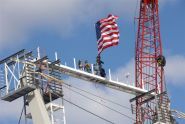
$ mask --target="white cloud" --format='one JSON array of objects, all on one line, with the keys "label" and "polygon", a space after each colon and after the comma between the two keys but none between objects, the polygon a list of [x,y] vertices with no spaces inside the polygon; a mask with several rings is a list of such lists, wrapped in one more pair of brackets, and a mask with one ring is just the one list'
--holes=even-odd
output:
[{"label": "white cloud", "polygon": [[175,56],[171,56],[167,57],[167,64],[165,68],[166,78],[167,84],[170,83],[171,83],[175,85],[185,84],[185,56],[179,55],[173,55]]},{"label": "white cloud", "polygon": [[128,83],[129,84],[134,85],[135,78],[134,80],[135,72],[134,59],[131,59],[127,64],[122,67],[121,67],[116,70],[116,72],[113,72],[113,79],[116,80],[118,79],[119,81]]},{"label": "white cloud", "polygon": [[[82,24],[92,24],[100,18],[107,16],[108,13],[113,13],[119,15],[125,19],[123,20],[132,20],[134,17],[137,0],[115,0],[117,1],[97,0],[90,1],[84,0],[25,0],[1,0],[0,3],[0,49],[2,50],[5,48],[15,47],[29,40],[32,36],[33,32],[37,32],[38,29],[46,27],[50,29],[51,33],[54,30],[57,34],[64,35],[62,36],[72,34],[73,29],[78,29],[77,27]],[[162,0],[164,4],[168,0]],[[176,1],[172,0],[170,1]]]}]

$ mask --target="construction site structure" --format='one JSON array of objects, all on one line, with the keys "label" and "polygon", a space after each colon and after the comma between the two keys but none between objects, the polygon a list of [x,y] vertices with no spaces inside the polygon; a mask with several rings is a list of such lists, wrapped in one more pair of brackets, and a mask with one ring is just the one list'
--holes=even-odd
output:
[{"label": "construction site structure", "polygon": [[136,98],[136,124],[154,123],[155,124],[171,124],[170,117],[170,112],[169,99],[167,93],[166,93],[164,77],[164,67],[166,62],[162,50],[162,44],[160,32],[159,11],[159,7],[158,0],[141,0],[140,5],[140,11],[138,21],[138,30],[136,42],[135,57],[135,79],[136,87],[144,88],[148,90],[149,91],[153,90],[159,96],[156,98],[152,97],[147,99],[143,96],[139,97]]},{"label": "construction site structure", "polygon": [[[94,73],[93,63],[91,66],[91,72],[86,72],[78,68],[76,62],[74,58],[74,67],[70,67],[63,63],[61,63],[55,52],[55,60],[53,61],[48,58],[48,56],[41,54],[39,47],[36,51],[27,51],[24,49],[0,61],[0,93],[2,100],[11,102],[21,97],[25,98],[24,99],[25,118],[32,119],[34,124],[66,124],[65,111],[63,103],[63,86],[70,86],[62,80],[62,75],[66,75],[91,82],[102,84],[107,87],[131,94],[136,96],[129,101],[132,103],[132,110],[133,114],[136,114],[136,119],[135,124],[176,124],[175,120],[173,116],[184,118],[184,114],[175,110],[170,110],[170,101],[165,86],[164,74],[165,58],[163,55],[160,33],[159,13],[158,6],[158,0],[141,0],[140,5],[140,12],[138,20],[138,32],[136,42],[135,71],[135,85],[113,80],[112,81],[110,69],[107,77],[102,77]],[[61,112],[58,120],[55,115],[55,114],[55,113]]]},{"label": "construction site structure", "polygon": [[[64,97],[63,96],[62,86],[69,86],[60,78],[62,74],[65,74],[77,78],[91,82],[95,82],[117,90],[125,92],[136,95],[147,93],[147,90],[135,87],[131,84],[127,84],[122,82],[111,80],[111,73],[109,69],[109,78],[102,77],[98,75],[95,75],[92,64],[92,73],[86,72],[77,68],[76,60],[74,58],[74,67],[70,67],[64,64],[60,63],[60,60],[56,59],[55,61],[50,61],[47,56],[41,56],[38,48],[37,54],[32,51],[26,51],[24,49],[0,61],[1,69],[1,99],[7,101],[11,102],[21,97],[24,97],[24,105],[28,109],[30,113],[25,112],[25,116],[30,119],[32,119],[34,124],[42,124],[40,123],[49,124],[57,124],[54,118],[54,113],[61,109],[62,113],[61,120],[64,124],[66,123],[65,114],[65,110],[63,104],[57,104],[52,102],[57,99]],[[155,94],[151,92],[152,93],[148,93],[146,97],[155,96]]]},{"label": "construction site structure", "polygon": [[[140,97],[144,97],[146,99],[151,99],[151,98],[156,100],[156,105],[160,106],[158,110],[158,116],[152,119],[158,124],[157,120],[166,121],[167,118],[168,122],[172,116],[168,114],[170,108],[166,106],[168,102],[168,97],[166,97],[166,91],[161,94],[156,94],[154,90],[149,91],[144,88],[140,88],[136,87],[132,84],[112,80],[111,76],[111,72],[109,69],[109,75],[106,77],[102,77],[98,75],[95,75],[93,68],[93,63],[91,68],[92,68],[90,73],[83,70],[77,68],[76,60],[74,58],[74,66],[70,67],[65,64],[60,63],[60,61],[56,56],[56,61],[50,61],[47,56],[41,56],[38,49],[38,55],[35,56],[35,52],[31,51],[22,50],[0,61],[1,71],[1,98],[2,100],[11,102],[21,97],[24,97],[24,104],[25,108],[25,117],[28,119],[32,119],[34,124],[56,124],[60,123],[66,124],[65,111],[63,103],[63,87],[70,86],[61,79],[61,77],[63,74],[70,76],[90,82],[94,83],[102,84],[107,87],[111,88],[137,96],[129,101],[132,102],[136,99]],[[56,103],[54,102],[61,98],[61,102]],[[55,117],[56,113],[60,111],[60,115],[56,116]],[[163,101],[161,101],[161,95],[163,98]],[[146,107],[143,107],[142,110],[146,109]],[[133,106],[133,113],[135,111]],[[168,108],[169,110],[165,109]]]},{"label": "construction site structure", "polygon": [[[41,59],[40,52],[38,52],[38,57],[34,57],[34,56],[32,51],[28,52],[27,53],[24,49],[0,61],[1,67],[1,99],[10,102],[16,100],[17,98],[24,97],[24,103],[25,117],[28,119],[32,119],[34,124],[57,124],[61,123],[66,124],[65,113],[65,109],[64,109],[62,97],[63,97],[63,93],[61,81],[57,82],[59,80],[61,80],[61,76],[59,72],[52,68],[53,64],[59,64],[61,61],[56,61],[53,63],[49,63],[46,56]],[[58,103],[52,102],[59,98],[61,98]],[[55,113],[60,113],[57,119]]]}]

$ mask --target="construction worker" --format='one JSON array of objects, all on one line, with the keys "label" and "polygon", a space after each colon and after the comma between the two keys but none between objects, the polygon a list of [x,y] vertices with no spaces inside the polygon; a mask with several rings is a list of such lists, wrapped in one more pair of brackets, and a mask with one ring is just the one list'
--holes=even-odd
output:
[{"label": "construction worker", "polygon": [[101,67],[100,70],[100,76],[105,77],[106,77],[106,74],[104,68]]},{"label": "construction worker", "polygon": [[84,70],[83,67],[83,63],[80,59],[78,62],[78,67],[80,70]]},{"label": "construction worker", "polygon": [[103,77],[106,77],[106,75],[105,71],[102,66],[102,64],[105,64],[103,63],[105,62],[101,61],[101,57],[99,56],[97,56],[96,59],[96,64],[94,64],[94,68],[95,74]]},{"label": "construction worker", "polygon": [[157,60],[158,65],[162,67],[164,67],[166,64],[166,60],[164,56],[160,55],[159,55],[156,60]]},{"label": "construction worker", "polygon": [[90,73],[91,71],[91,67],[87,60],[85,60],[84,67],[84,69],[85,71]]}]

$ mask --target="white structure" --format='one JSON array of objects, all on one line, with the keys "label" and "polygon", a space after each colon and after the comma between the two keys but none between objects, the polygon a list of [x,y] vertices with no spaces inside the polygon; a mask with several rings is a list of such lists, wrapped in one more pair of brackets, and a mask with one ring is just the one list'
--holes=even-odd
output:
[{"label": "white structure", "polygon": [[[36,57],[33,56],[33,52],[26,52],[24,49],[6,58],[0,62],[1,68],[0,75],[1,87],[0,85],[1,95],[1,99],[10,102],[20,97],[24,96],[25,100],[25,104],[29,109],[31,113],[27,113],[26,117],[32,119],[34,124],[57,124],[57,120],[54,115],[58,110],[62,112],[61,118],[63,119],[58,122],[59,123],[67,124],[66,123],[64,104],[60,105],[52,102],[55,100],[63,97],[62,86],[66,84],[61,80],[60,74],[64,74],[70,76],[90,82],[95,82],[120,91],[136,95],[136,97],[145,96],[148,98],[155,97],[154,92],[139,88],[136,87],[131,84],[126,83],[112,80],[111,77],[111,72],[109,69],[109,77],[105,78],[97,75],[96,76],[92,64],[91,66],[91,72],[86,72],[77,68],[76,61],[74,58],[74,68],[70,67],[65,64],[60,64],[56,52],[55,55],[56,61],[52,62],[48,60],[47,56],[41,57],[39,47],[36,54],[38,56]],[[158,122],[154,124],[162,124],[164,123]],[[134,98],[130,101],[132,101],[136,98]]]},{"label": "white structure", "polygon": [[[55,100],[61,97],[62,100],[62,85],[57,84],[57,87],[51,79],[45,78],[45,79],[38,73],[34,73],[44,71],[43,73],[45,73],[48,68],[44,68],[41,66],[43,66],[47,67],[41,63],[47,59],[41,59],[37,60],[42,56],[40,56],[39,47],[38,50],[38,56],[37,58],[33,58],[32,56],[32,52],[25,52],[25,50],[22,50],[8,57],[1,61],[0,60],[1,67],[1,71],[0,75],[1,83],[0,90],[1,88],[1,99],[10,102],[17,99],[18,98],[24,96],[25,100],[25,108],[28,108],[30,113],[26,113],[26,117],[30,119],[32,119],[34,124],[57,124],[56,118],[54,118],[55,111],[56,112],[61,111],[62,113],[60,123],[66,124],[65,114],[65,110],[63,105],[60,105],[52,102]],[[54,74],[48,74],[53,72],[48,70],[47,74],[55,78],[56,78]]]}]

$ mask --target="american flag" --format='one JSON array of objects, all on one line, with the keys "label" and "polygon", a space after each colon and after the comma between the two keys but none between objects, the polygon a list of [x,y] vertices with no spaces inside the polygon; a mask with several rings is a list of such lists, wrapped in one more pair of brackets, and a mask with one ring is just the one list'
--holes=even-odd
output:
[{"label": "american flag", "polygon": [[102,19],[97,22],[95,26],[96,28],[97,41],[98,47],[98,54],[99,56],[101,52],[105,49],[109,47],[118,45],[119,41],[119,32],[118,25],[116,23],[117,18],[118,20],[118,16],[115,16],[111,14],[109,14],[107,18]]}]

